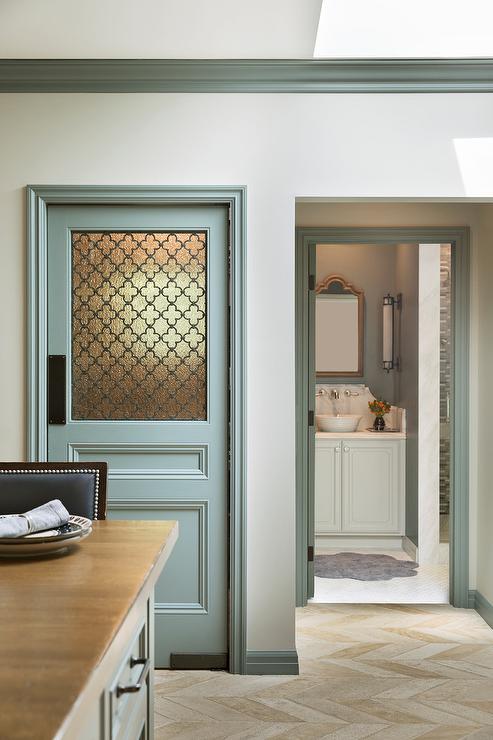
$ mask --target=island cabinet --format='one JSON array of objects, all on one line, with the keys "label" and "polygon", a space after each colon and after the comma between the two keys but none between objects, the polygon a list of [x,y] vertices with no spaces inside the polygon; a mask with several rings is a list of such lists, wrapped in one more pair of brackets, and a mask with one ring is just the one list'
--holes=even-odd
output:
[{"label": "island cabinet", "polygon": [[354,436],[337,438],[317,434],[315,449],[315,535],[404,535],[405,487],[405,438],[392,439],[390,434],[377,438],[358,438],[357,432]]},{"label": "island cabinet", "polygon": [[153,740],[154,587],[178,536],[178,524],[171,521],[100,521],[93,524],[93,534],[65,555],[45,559],[1,561],[2,597],[0,601],[0,738],[14,740]]}]

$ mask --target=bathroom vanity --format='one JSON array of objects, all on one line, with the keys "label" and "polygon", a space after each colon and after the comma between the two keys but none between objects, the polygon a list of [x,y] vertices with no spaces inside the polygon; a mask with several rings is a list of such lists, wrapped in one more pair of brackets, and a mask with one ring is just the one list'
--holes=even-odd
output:
[{"label": "bathroom vanity", "polygon": [[389,540],[405,535],[405,455],[406,435],[402,432],[380,432],[358,431],[346,434],[317,432],[315,444],[315,528],[316,546],[337,546],[342,543],[343,536],[356,546],[360,536],[364,541],[369,537]]}]

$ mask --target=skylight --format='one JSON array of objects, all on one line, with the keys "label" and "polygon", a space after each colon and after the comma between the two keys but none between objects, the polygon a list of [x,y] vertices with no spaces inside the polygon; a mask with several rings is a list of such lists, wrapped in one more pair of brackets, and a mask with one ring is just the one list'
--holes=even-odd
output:
[{"label": "skylight", "polygon": [[493,56],[493,0],[405,0],[323,0],[320,16],[314,53],[315,58],[354,57],[483,57]]}]

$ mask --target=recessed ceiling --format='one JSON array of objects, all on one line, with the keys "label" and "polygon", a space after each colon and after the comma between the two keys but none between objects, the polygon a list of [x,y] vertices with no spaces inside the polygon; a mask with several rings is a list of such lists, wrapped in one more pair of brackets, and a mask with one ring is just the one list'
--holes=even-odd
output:
[{"label": "recessed ceiling", "polygon": [[249,58],[295,58],[312,57],[322,0],[32,0],[0,0],[0,58]]},{"label": "recessed ceiling", "polygon": [[493,56],[493,4],[491,0],[413,0],[409,2],[402,0],[323,0],[315,48],[314,56],[327,58],[354,57],[426,57],[431,58],[454,57],[474,57]]}]

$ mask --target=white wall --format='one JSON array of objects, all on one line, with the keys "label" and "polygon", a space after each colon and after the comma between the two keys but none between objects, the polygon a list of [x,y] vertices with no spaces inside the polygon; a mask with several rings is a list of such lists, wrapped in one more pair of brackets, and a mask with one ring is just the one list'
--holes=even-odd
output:
[{"label": "white wall", "polygon": [[194,0],[50,0],[1,0],[0,5],[0,58],[161,58],[276,58],[311,57],[313,53],[321,0]]},{"label": "white wall", "polygon": [[[246,184],[248,188],[248,472],[248,647],[254,650],[286,650],[294,646],[294,465],[294,237],[296,196],[462,197],[465,193],[452,139],[493,135],[493,96],[483,95],[186,95],[8,94],[0,96],[0,263],[1,267],[0,334],[2,338],[0,440],[0,458],[21,459],[25,450],[25,224],[24,187],[27,183],[116,184]],[[403,206],[388,217],[398,225],[478,223],[477,210],[464,205],[435,206],[424,212],[416,206]],[[472,495],[477,491],[476,471],[487,472],[487,451],[477,457],[477,404],[478,292],[473,290],[472,457]],[[383,210],[373,203],[354,211],[354,205],[331,208],[332,223],[382,224],[387,219]],[[473,241],[473,269],[492,268],[476,237]],[[317,206],[306,211],[306,220],[318,224]],[[269,417],[274,393],[278,400],[275,419]],[[484,352],[485,374],[493,362],[493,356]]]},{"label": "white wall", "polygon": [[440,562],[439,532],[440,528],[439,510],[440,474],[440,244],[419,244],[419,315],[418,338],[419,343],[418,392],[418,491],[419,529],[418,540],[420,564],[436,564]]}]

